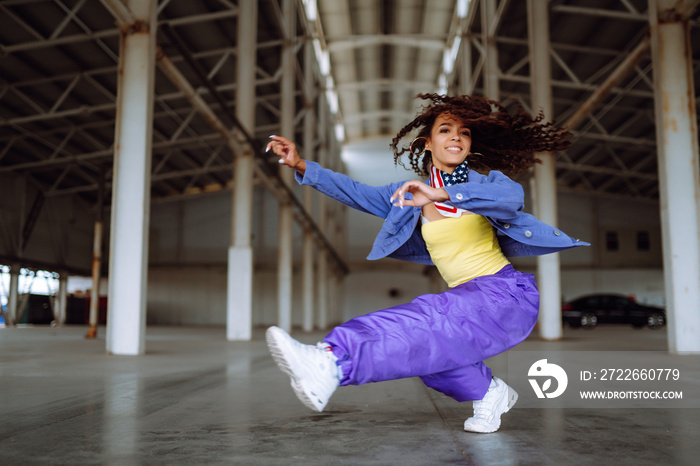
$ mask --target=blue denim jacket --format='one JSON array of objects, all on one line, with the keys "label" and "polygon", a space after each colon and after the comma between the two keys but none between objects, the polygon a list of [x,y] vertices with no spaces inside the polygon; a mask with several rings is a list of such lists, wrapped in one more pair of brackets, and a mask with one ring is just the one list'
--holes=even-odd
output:
[{"label": "blue denim jacket", "polygon": [[[589,244],[570,237],[561,231],[538,220],[533,216],[522,211],[524,207],[524,192],[520,185],[498,171],[491,171],[487,177],[471,170],[468,182],[444,188],[450,198],[445,203],[486,217],[496,230],[498,240],[504,254],[509,257],[542,255]],[[433,265],[418,226],[421,208],[415,207],[394,207],[389,198],[403,183],[397,183],[376,187],[360,183],[344,175],[323,168],[315,162],[307,161],[304,176],[296,172],[296,179],[300,184],[312,186],[322,193],[352,208],[384,218],[384,223],[367,258],[373,260],[389,257],[429,265]]]}]

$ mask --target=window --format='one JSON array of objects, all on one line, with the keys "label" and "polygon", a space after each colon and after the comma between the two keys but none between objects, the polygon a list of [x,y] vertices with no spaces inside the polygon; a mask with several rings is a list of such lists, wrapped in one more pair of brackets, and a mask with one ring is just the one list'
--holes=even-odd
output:
[{"label": "window", "polygon": [[613,299],[612,308],[616,310],[622,310],[626,309],[629,305],[629,299],[624,297],[614,297]]},{"label": "window", "polygon": [[589,298],[585,306],[589,309],[595,309],[601,306],[601,301],[604,299],[600,297],[593,297]]},{"label": "window", "polygon": [[648,231],[637,231],[637,251],[650,251],[650,239]]},{"label": "window", "polygon": [[606,249],[609,251],[619,251],[619,244],[618,233],[615,231],[607,231],[606,234]]}]

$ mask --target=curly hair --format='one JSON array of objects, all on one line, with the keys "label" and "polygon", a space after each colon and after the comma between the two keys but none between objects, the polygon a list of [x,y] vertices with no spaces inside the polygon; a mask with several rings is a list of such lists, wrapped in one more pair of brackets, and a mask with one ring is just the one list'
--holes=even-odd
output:
[{"label": "curly hair", "polygon": [[427,176],[432,157],[431,151],[425,151],[421,154],[412,153],[409,147],[397,148],[401,139],[414,130],[419,129],[418,137],[430,137],[433,125],[438,116],[445,113],[458,117],[471,130],[472,136],[471,152],[481,154],[469,158],[470,167],[477,170],[499,170],[509,175],[515,175],[539,162],[532,153],[538,152],[563,150],[570,146],[570,133],[563,128],[556,126],[552,123],[542,123],[544,116],[542,112],[534,118],[526,112],[517,100],[517,110],[512,114],[499,102],[478,96],[467,96],[453,97],[436,94],[419,94],[417,98],[431,101],[415,119],[402,128],[392,140],[390,146],[394,154],[394,163],[408,169],[400,157],[407,151],[411,169],[423,177]]}]

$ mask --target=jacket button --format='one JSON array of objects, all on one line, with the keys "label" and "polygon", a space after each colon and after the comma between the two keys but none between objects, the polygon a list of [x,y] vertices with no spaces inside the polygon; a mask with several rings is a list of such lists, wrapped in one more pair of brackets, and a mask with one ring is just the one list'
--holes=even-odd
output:
[{"label": "jacket button", "polygon": [[524,234],[525,234],[526,237],[530,238],[532,236],[532,232],[528,230],[526,230]]},{"label": "jacket button", "polygon": [[455,197],[459,200],[462,200],[463,199],[463,195],[461,193],[457,193]]},{"label": "jacket button", "polygon": [[506,223],[503,225],[505,229],[509,229],[511,225],[508,223]]},{"label": "jacket button", "polygon": [[557,230],[554,230],[554,235],[559,236],[562,234]]}]

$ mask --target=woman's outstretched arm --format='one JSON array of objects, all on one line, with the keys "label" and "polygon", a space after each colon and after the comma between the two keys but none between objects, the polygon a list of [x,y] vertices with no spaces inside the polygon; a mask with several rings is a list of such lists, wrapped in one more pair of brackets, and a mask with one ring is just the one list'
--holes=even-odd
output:
[{"label": "woman's outstretched arm", "polygon": [[272,140],[268,143],[267,150],[273,150],[280,158],[279,163],[295,169],[297,173],[296,179],[300,184],[310,186],[322,193],[352,208],[384,218],[388,216],[392,206],[390,200],[391,195],[400,184],[396,183],[378,187],[370,186],[353,180],[345,175],[323,168],[315,162],[307,162],[300,157],[294,144],[288,139],[278,136],[271,136]]}]

